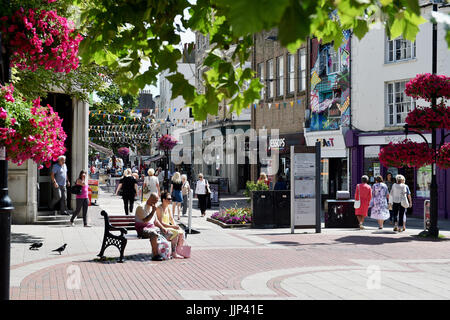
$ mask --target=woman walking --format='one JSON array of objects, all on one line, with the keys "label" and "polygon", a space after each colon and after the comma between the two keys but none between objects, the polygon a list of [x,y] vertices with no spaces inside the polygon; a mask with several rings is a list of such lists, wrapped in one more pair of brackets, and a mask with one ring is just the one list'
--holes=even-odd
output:
[{"label": "woman walking", "polygon": [[173,198],[172,205],[172,211],[174,215],[175,213],[175,209],[177,208],[178,215],[177,216],[177,220],[180,220],[181,207],[182,201],[183,203],[182,190],[181,192],[182,186],[182,181],[181,176],[179,172],[175,172],[172,178],[170,194],[171,194]]},{"label": "woman walking", "polygon": [[199,203],[202,217],[204,217],[206,213],[207,201],[207,196],[209,196],[208,191],[209,186],[207,182],[203,177],[204,176],[201,172],[198,176],[198,180],[196,184],[196,187],[195,192],[197,196]]},{"label": "woman walking", "polygon": [[86,180],[87,175],[86,171],[82,170],[81,169],[78,179],[76,180],[76,184],[77,186],[81,186],[81,193],[76,195],[76,209],[71,218],[70,221],[71,226],[74,226],[74,221],[78,215],[81,210],[82,208],[83,210],[83,219],[84,227],[90,227],[87,222],[87,213],[89,204],[88,197],[88,188],[89,186],[87,181]]},{"label": "woman walking", "polygon": [[388,219],[390,215],[388,208],[388,202],[389,194],[387,184],[383,183],[383,179],[380,175],[375,178],[376,183],[372,187],[372,200],[370,201],[371,211],[371,218],[378,220],[379,230],[383,229],[384,220]]},{"label": "woman walking", "polygon": [[182,215],[185,216],[187,211],[188,205],[188,197],[190,193],[190,186],[188,181],[187,180],[187,176],[188,175],[184,174],[181,176],[182,182],[182,192],[183,202],[182,207],[183,205],[183,210]]},{"label": "woman walking", "polygon": [[161,192],[160,191],[160,187],[158,178],[155,175],[155,171],[153,168],[149,168],[147,172],[148,174],[149,175],[144,178],[143,190],[145,191],[144,194],[144,199],[148,199],[150,195],[150,193],[154,192],[155,193],[160,197]]},{"label": "woman walking", "polygon": [[133,208],[135,197],[138,192],[137,182],[131,174],[131,169],[126,169],[123,178],[120,180],[118,188],[116,192],[117,196],[122,188],[122,197],[124,205],[125,214],[128,215],[133,212]]},{"label": "woman walking", "polygon": [[[385,183],[388,189],[389,194],[392,188],[393,183],[394,185],[393,177],[391,172],[388,172],[386,176],[386,180]],[[393,224],[393,210],[391,209],[389,209],[390,216],[389,219],[390,223]]]},{"label": "woman walking", "polygon": [[355,200],[360,202],[359,208],[355,208],[355,214],[357,217],[359,223],[359,227],[361,230],[364,229],[363,223],[365,218],[368,214],[368,210],[370,201],[372,197],[372,189],[367,183],[369,180],[368,176],[363,175],[361,179],[362,183],[356,186],[355,196]]},{"label": "woman walking", "polygon": [[389,197],[389,205],[392,206],[393,213],[394,219],[394,231],[400,232],[405,231],[404,222],[404,215],[406,209],[412,206],[411,198],[408,186],[405,183],[405,177],[402,175],[396,175],[396,183],[392,187]]}]

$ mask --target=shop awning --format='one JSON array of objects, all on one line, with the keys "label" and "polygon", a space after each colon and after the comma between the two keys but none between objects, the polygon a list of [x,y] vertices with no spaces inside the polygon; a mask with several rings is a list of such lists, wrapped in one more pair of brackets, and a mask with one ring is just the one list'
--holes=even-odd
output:
[{"label": "shop awning", "polygon": [[114,154],[113,151],[107,148],[94,143],[90,141],[89,140],[88,146],[96,150],[109,156],[112,156]]}]

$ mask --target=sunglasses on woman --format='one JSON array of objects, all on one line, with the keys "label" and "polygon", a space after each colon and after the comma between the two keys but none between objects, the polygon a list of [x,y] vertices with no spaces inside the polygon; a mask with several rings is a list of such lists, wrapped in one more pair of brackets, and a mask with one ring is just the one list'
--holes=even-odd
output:
[{"label": "sunglasses on woman", "polygon": [[172,201],[172,198],[166,198],[167,201]]}]

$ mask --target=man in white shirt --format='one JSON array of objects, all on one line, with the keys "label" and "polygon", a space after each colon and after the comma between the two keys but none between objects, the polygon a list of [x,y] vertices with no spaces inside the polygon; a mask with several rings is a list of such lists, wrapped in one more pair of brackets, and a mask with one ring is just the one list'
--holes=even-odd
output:
[{"label": "man in white shirt", "polygon": [[159,199],[158,195],[155,193],[151,193],[148,200],[144,203],[142,203],[136,208],[135,215],[135,226],[137,232],[140,237],[150,239],[151,246],[152,250],[152,260],[157,261],[162,261],[163,259],[158,253],[158,248],[157,239],[160,233],[160,230],[165,233],[169,232],[160,222],[157,217],[156,210],[157,212],[156,204]]}]

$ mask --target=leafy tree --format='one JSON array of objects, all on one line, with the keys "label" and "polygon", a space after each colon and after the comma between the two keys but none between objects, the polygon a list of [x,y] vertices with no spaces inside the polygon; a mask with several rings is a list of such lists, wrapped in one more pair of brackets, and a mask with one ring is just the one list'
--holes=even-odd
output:
[{"label": "leafy tree", "polygon": [[[414,40],[420,24],[426,21],[420,14],[420,8],[417,0],[276,0],[198,0],[193,4],[186,0],[159,1],[155,0],[119,0],[115,1],[93,0],[78,0],[74,3],[81,8],[81,24],[87,37],[81,44],[82,61],[99,63],[118,72],[114,78],[124,92],[136,93],[147,84],[155,84],[159,73],[166,69],[176,73],[167,78],[173,84],[172,98],[182,96],[197,120],[204,120],[207,114],[217,114],[219,102],[226,99],[231,103],[231,111],[239,112],[259,98],[260,83],[251,69],[242,67],[249,57],[253,43],[253,35],[263,30],[278,29],[278,41],[293,52],[311,35],[327,42],[333,41],[336,48],[342,42],[342,30],[352,29],[357,38],[362,38],[368,31],[371,24],[382,21],[389,35],[394,38],[401,35],[408,40]],[[204,94],[199,94],[181,73],[176,72],[176,62],[181,56],[180,50],[175,47],[180,41],[179,32],[186,28],[209,36],[212,48],[203,63],[208,69],[202,79],[205,89]],[[222,54],[226,50],[233,50],[232,62]],[[151,65],[146,71],[140,67],[145,61]],[[182,16],[178,25],[173,22],[178,15]],[[189,13],[189,18],[182,15],[186,9]],[[236,62],[240,62],[240,67],[234,68]]]}]

